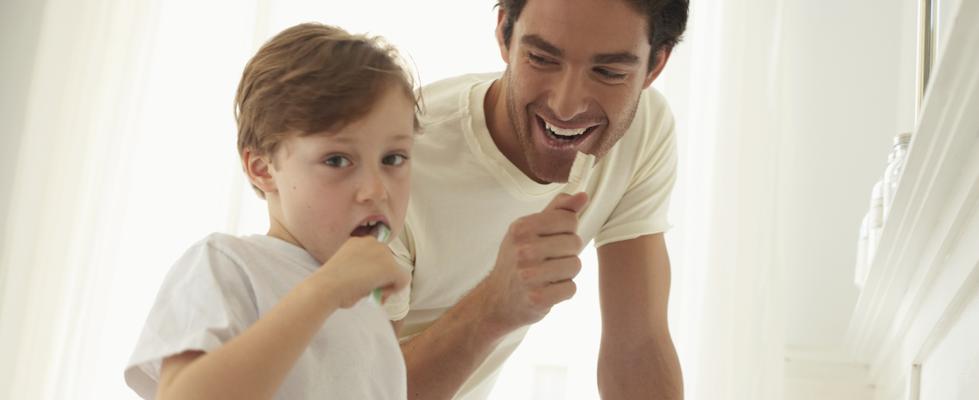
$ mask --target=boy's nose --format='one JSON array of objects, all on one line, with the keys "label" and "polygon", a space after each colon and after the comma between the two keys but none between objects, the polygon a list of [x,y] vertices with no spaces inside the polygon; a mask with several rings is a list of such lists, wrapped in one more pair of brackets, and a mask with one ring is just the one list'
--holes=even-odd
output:
[{"label": "boy's nose", "polygon": [[381,202],[387,200],[387,189],[380,171],[376,169],[364,171],[360,179],[357,194],[357,202]]},{"label": "boy's nose", "polygon": [[559,80],[557,80],[548,101],[548,106],[555,116],[563,121],[570,121],[576,116],[587,110],[587,101],[585,100],[584,79],[569,71],[562,74]]}]

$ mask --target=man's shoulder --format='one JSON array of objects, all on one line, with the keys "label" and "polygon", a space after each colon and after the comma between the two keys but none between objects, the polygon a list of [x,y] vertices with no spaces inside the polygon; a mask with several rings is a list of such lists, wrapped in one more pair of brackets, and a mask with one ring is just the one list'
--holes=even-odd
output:
[{"label": "man's shoulder", "polygon": [[481,73],[465,74],[442,79],[423,86],[422,91],[423,96],[428,94],[437,95],[446,92],[450,92],[457,93],[463,90],[467,90],[480,83],[497,79],[501,76],[501,72],[491,72],[487,73]]},{"label": "man's shoulder", "polygon": [[428,125],[450,119],[464,116],[469,113],[469,95],[475,86],[495,80],[499,77],[500,72],[492,73],[466,74],[444,79],[425,85],[421,90],[422,113],[421,118],[423,125]]},{"label": "man's shoulder", "polygon": [[672,112],[666,98],[659,90],[652,86],[642,91],[640,97],[639,113],[637,113],[637,116],[660,119],[663,118],[668,118],[672,119]]}]

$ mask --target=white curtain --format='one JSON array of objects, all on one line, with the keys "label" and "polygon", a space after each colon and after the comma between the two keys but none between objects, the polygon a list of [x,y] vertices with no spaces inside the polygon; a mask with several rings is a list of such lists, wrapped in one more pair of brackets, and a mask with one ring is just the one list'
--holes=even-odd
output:
[{"label": "white curtain", "polygon": [[[237,164],[231,99],[245,61],[269,35],[295,23],[316,20],[386,36],[415,62],[423,83],[461,73],[502,69],[492,34],[495,18],[491,2],[303,1],[192,2],[188,1],[48,0],[45,5],[27,101],[25,120],[13,173],[13,185],[3,194],[11,198],[0,255],[0,399],[134,399],[120,374],[165,271],[187,246],[210,232],[255,233],[265,229],[264,204],[252,195]],[[687,399],[781,399],[783,337],[775,189],[777,167],[780,0],[694,0],[688,33],[656,86],[666,94],[677,114],[681,170],[672,207],[674,229],[668,235],[674,274],[670,321],[684,368]],[[501,375],[495,399],[597,399],[594,370],[598,340],[597,272],[587,266],[579,278],[579,293],[536,326]],[[587,250],[583,258],[594,261],[594,251]]]},{"label": "white curtain", "polygon": [[704,0],[691,2],[691,18],[686,41],[680,47],[660,84],[677,115],[680,161],[678,185],[672,205],[675,229],[668,237],[675,275],[671,314],[684,369],[687,398],[699,400],[782,400],[784,324],[777,213],[778,158],[780,121],[780,74],[781,0]]}]

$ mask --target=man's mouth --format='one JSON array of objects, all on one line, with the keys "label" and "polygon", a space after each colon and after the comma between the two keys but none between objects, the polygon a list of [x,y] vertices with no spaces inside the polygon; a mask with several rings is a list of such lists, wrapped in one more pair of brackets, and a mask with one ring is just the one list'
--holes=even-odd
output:
[{"label": "man's mouth", "polygon": [[549,122],[538,115],[534,115],[535,120],[539,130],[543,133],[544,143],[550,147],[558,149],[566,149],[575,148],[594,132],[602,124],[596,124],[574,128],[563,128]]}]

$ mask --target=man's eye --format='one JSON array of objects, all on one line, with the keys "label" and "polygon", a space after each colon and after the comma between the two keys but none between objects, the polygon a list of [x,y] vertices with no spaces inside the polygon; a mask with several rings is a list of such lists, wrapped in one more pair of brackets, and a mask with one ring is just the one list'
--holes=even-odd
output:
[{"label": "man's eye", "polygon": [[351,163],[349,159],[343,156],[338,155],[334,155],[327,158],[324,162],[327,165],[332,167],[341,168],[349,166]]},{"label": "man's eye", "polygon": [[388,155],[383,158],[382,161],[383,164],[393,166],[398,166],[403,164],[408,159],[405,155],[399,154],[391,154],[393,155]]},{"label": "man's eye", "polygon": [[604,78],[610,80],[621,80],[625,78],[627,74],[614,72],[605,68],[595,68],[594,71]]},{"label": "man's eye", "polygon": [[540,56],[533,53],[528,53],[528,57],[531,62],[538,65],[542,66],[546,66],[555,65],[556,62]]}]

